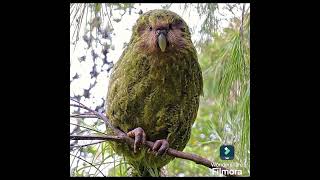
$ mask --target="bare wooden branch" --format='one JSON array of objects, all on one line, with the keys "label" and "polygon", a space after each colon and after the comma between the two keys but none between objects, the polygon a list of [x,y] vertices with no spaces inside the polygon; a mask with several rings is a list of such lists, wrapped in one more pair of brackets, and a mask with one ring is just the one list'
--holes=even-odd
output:
[{"label": "bare wooden branch", "polygon": [[70,140],[106,140],[119,141],[123,141],[123,138],[118,136],[111,136],[107,135],[101,136],[92,135],[88,136],[70,135]]}]

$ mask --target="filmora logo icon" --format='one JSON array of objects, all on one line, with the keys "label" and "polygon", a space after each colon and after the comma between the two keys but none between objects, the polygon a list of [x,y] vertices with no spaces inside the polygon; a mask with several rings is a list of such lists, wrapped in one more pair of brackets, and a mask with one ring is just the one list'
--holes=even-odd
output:
[{"label": "filmora logo icon", "polygon": [[233,160],[234,158],[234,146],[230,145],[222,145],[220,148],[220,158],[223,160]]}]

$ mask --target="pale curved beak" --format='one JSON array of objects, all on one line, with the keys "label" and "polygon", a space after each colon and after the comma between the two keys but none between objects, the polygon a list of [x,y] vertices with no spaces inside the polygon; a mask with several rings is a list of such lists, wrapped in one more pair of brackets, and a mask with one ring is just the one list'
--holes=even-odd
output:
[{"label": "pale curved beak", "polygon": [[158,44],[162,52],[164,52],[166,48],[167,44],[166,36],[162,33],[160,33],[160,35],[158,37]]}]

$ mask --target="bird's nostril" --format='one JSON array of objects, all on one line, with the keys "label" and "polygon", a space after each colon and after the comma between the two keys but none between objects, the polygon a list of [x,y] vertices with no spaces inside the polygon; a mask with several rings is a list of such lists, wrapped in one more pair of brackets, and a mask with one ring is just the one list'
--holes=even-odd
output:
[{"label": "bird's nostril", "polygon": [[156,32],[158,35],[161,34],[167,35],[165,34],[167,34],[167,30],[165,29],[157,29]]}]

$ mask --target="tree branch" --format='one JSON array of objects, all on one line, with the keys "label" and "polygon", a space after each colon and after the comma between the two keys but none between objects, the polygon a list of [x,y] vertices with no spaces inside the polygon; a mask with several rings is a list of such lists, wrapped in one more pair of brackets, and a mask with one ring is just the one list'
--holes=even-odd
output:
[{"label": "tree branch", "polygon": [[100,136],[84,136],[74,135],[70,135],[70,140],[109,140],[113,141],[122,142],[123,140],[123,138],[118,136],[112,136],[108,135]]},{"label": "tree branch", "polygon": [[[128,144],[132,149],[134,145],[134,139],[130,138],[127,134],[117,128],[113,127],[110,122],[108,118],[102,114],[91,109],[79,102],[73,99],[70,100],[74,101],[80,105],[74,104],[70,104],[70,106],[79,107],[87,110],[91,112],[97,116],[97,118],[102,119],[108,127],[110,127],[116,134],[116,136],[109,135],[97,136],[76,136],[72,135],[70,136],[70,140],[104,140],[120,142]],[[215,168],[219,168],[222,170],[226,170],[228,173],[229,171],[230,170],[221,166],[215,166],[216,163],[213,162],[207,159],[195,154],[180,151],[170,148],[166,151],[167,155],[178,158],[189,160],[212,169]],[[154,142],[150,141],[145,141],[144,145],[147,147],[152,149]],[[225,176],[237,176],[235,175],[225,174],[227,175]]]},{"label": "tree branch", "polygon": [[70,146],[70,149],[77,148],[81,148],[92,145],[98,144],[104,142],[105,142],[105,140],[101,140],[103,141],[100,141],[92,143],[81,145],[74,145]]}]

